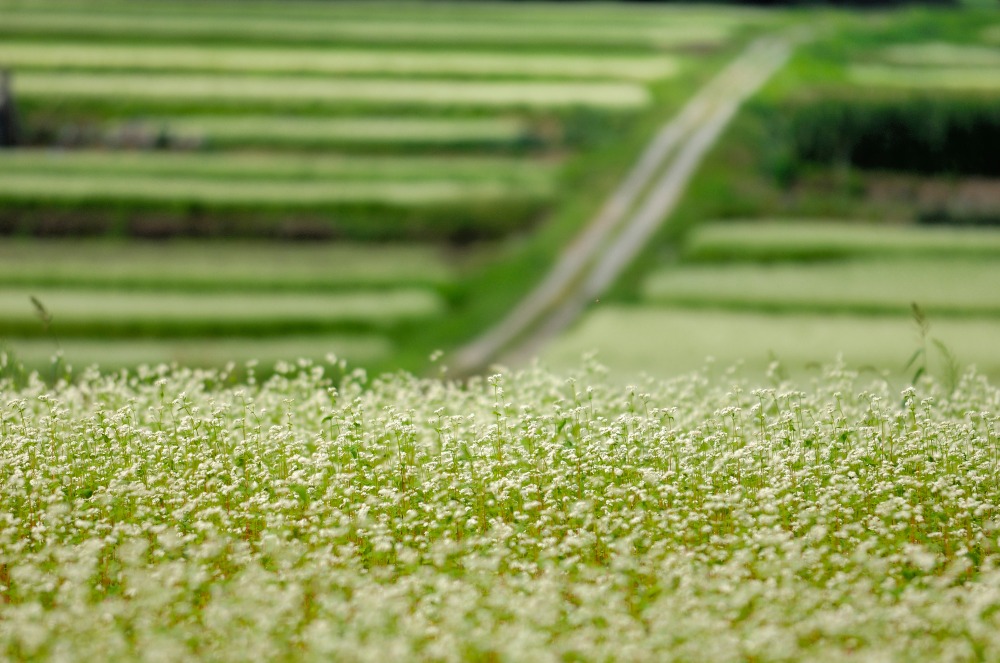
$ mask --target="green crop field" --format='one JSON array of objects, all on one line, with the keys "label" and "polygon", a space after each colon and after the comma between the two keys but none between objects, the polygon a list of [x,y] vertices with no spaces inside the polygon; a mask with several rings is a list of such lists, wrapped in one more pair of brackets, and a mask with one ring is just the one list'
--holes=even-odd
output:
[{"label": "green crop field", "polygon": [[577,23],[562,20],[567,14],[555,12],[545,21],[529,15],[519,19],[508,11],[506,16],[515,20],[495,21],[488,16],[478,17],[474,10],[461,20],[451,20],[431,14],[409,18],[338,17],[330,14],[311,17],[286,16],[273,11],[268,16],[194,11],[182,14],[148,11],[81,12],[72,10],[29,11],[9,11],[0,30],[0,34],[46,34],[99,36],[164,37],[179,39],[215,38],[288,42],[319,42],[416,43],[535,44],[586,47],[602,46],[651,47],[715,44],[726,39],[740,23],[740,18],[732,19],[721,13],[680,14],[675,17],[659,15],[654,22],[633,21],[620,23],[611,15],[609,20]]},{"label": "green crop field", "polygon": [[411,286],[446,287],[459,276],[459,266],[442,251],[433,246],[349,244],[344,243],[294,244],[231,241],[208,243],[192,241],[156,242],[131,242],[96,240],[28,241],[0,242],[0,286],[28,286],[132,290],[248,291],[253,292],[284,291],[325,291],[358,288],[382,288],[407,284]]},{"label": "green crop field", "polygon": [[[542,354],[548,364],[561,368],[578,364],[582,356],[593,351],[623,379],[634,379],[637,374],[666,375],[699,370],[710,356],[720,370],[739,364],[747,375],[759,377],[765,373],[776,359],[790,374],[803,376],[815,373],[820,363],[832,361],[840,354],[852,369],[887,371],[896,381],[904,380],[906,363],[922,345],[916,325],[908,316],[835,315],[810,313],[776,314],[748,311],[666,309],[649,306],[606,305],[599,308]],[[996,351],[995,339],[1000,337],[1000,319],[956,320],[936,317],[932,322],[931,336],[940,340],[963,365],[973,364],[994,378],[1000,376],[1000,355]],[[932,353],[931,361],[939,363],[946,360]]]},{"label": "green crop field", "polygon": [[407,116],[308,117],[279,115],[181,116],[174,115],[148,119],[109,120],[103,130],[106,140],[120,142],[137,131],[156,140],[162,136],[172,143],[188,142],[213,148],[277,147],[316,151],[341,146],[374,146],[390,149],[421,147],[520,147],[542,141],[528,123],[515,117],[416,118]]},{"label": "green crop field", "polygon": [[76,202],[99,201],[155,202],[168,203],[177,201],[242,207],[260,205],[290,208],[340,203],[381,203],[401,205],[425,205],[478,200],[498,200],[513,193],[536,197],[542,192],[527,190],[522,186],[505,185],[497,182],[465,183],[448,180],[406,181],[277,181],[269,179],[236,179],[131,175],[44,173],[5,173],[0,183],[0,199],[19,201],[43,200]]},{"label": "green crop field", "polygon": [[430,291],[413,289],[371,292],[309,293],[262,293],[138,292],[72,289],[0,288],[0,333],[12,336],[24,336],[30,331],[43,332],[30,298],[35,296],[53,314],[52,331],[56,335],[154,336],[224,334],[264,335],[277,332],[288,333],[297,330],[319,331],[346,327],[389,327],[400,322],[418,320],[441,314],[443,307],[440,298]]},{"label": "green crop field", "polygon": [[1000,71],[992,68],[972,66],[921,66],[853,65],[848,69],[849,80],[861,85],[888,87],[995,91],[1000,90]]},{"label": "green crop field", "polygon": [[886,48],[883,54],[884,59],[894,64],[908,66],[975,67],[993,67],[1000,66],[1000,48],[982,46],[934,42],[928,43],[897,45]]},{"label": "green crop field", "polygon": [[254,48],[103,44],[45,42],[11,43],[0,44],[0,61],[11,67],[38,69],[84,69],[196,71],[341,74],[346,73],[365,73],[413,75],[438,74],[477,76],[596,78],[652,80],[668,77],[676,73],[679,65],[675,57],[661,55],[631,56],[594,56],[559,54],[436,52],[378,49],[358,50]]},{"label": "green crop field", "polygon": [[[353,358],[381,368],[420,367],[432,351],[460,340],[526,289],[588,213],[575,198],[603,196],[654,126],[754,34],[773,21],[766,12],[685,7],[666,12],[647,7],[377,3],[306,3],[148,2],[142,8],[115,0],[0,2],[0,68],[11,69],[24,147],[0,152],[0,232],[11,237],[0,244],[0,286],[12,294],[0,307],[4,335],[14,351],[26,343],[36,359],[43,329],[27,297],[37,295],[53,315],[51,331],[63,344],[66,361],[131,357],[194,356],[198,339],[228,355],[217,335],[252,336],[277,348],[303,348],[309,333],[316,337],[315,358],[328,335],[378,330],[381,350]],[[100,334],[121,344],[139,343],[129,352],[98,352]],[[416,293],[414,313],[391,294]],[[496,271],[507,272],[502,289],[486,284]],[[369,302],[362,314],[349,302]]]},{"label": "green crop field", "polygon": [[165,116],[151,120],[111,121],[106,131],[112,135],[138,130],[156,136],[162,132],[172,139],[206,142],[211,146],[287,146],[303,149],[357,144],[386,146],[517,145],[534,139],[530,126],[516,118],[493,117],[487,118],[451,118],[373,117],[369,116],[322,118],[264,115],[238,115],[234,116]]},{"label": "green crop field", "polygon": [[511,181],[522,187],[536,186],[536,190],[552,185],[557,164],[550,162],[493,157],[431,157],[409,156],[373,157],[336,155],[232,154],[215,154],[156,152],[136,152],[7,150],[0,159],[0,171],[5,177],[25,173],[92,175],[110,174],[117,178],[135,175],[151,175],[165,178],[182,176],[207,180],[244,178],[273,181],[321,181],[325,183],[348,180],[449,180],[458,183],[465,181]]},{"label": "green crop field", "polygon": [[332,106],[350,104],[468,107],[547,107],[588,106],[603,108],[631,109],[647,105],[651,99],[645,89],[636,83],[618,82],[569,82],[560,80],[484,81],[343,77],[310,77],[299,75],[264,75],[145,73],[80,73],[31,71],[18,75],[19,94],[30,100],[89,99],[142,100],[162,107],[197,102],[209,104],[260,104],[287,107],[310,105]]},{"label": "green crop field", "polygon": [[243,378],[247,375],[247,361],[269,374],[275,365],[291,358],[308,358],[319,361],[328,355],[346,357],[363,364],[374,364],[388,360],[394,352],[393,342],[386,335],[368,332],[252,336],[147,338],[98,338],[76,337],[58,339],[30,337],[7,337],[2,341],[3,352],[29,369],[36,370],[43,376],[60,375],[60,370],[70,364],[77,373],[96,365],[101,371],[122,370],[134,371],[137,367],[176,364],[188,367],[222,368],[231,363],[236,363]]},{"label": "green crop field", "polygon": [[960,258],[880,258],[806,264],[789,264],[670,267],[651,273],[643,288],[643,296],[651,302],[684,306],[734,308],[777,311],[814,311],[872,313],[907,313],[916,301],[932,315],[968,315],[1000,317],[1000,290],[994,286],[1000,283],[1000,263],[996,260],[971,260]]},{"label": "green crop field", "polygon": [[935,227],[903,227],[880,224],[862,224],[832,220],[773,221],[755,220],[699,224],[686,239],[683,248],[683,258],[690,262],[821,260],[856,257],[861,258],[935,256],[954,258],[980,259],[1000,257],[1000,234],[990,229]]},{"label": "green crop field", "polygon": [[[16,111],[0,121],[0,661],[29,661],[1000,661],[1000,254],[1000,100],[998,10],[980,7],[765,8],[664,3],[144,0],[0,0],[0,61]],[[535,319],[474,368],[463,353],[500,336],[562,280]],[[485,366],[519,361],[525,347],[541,347],[530,369]],[[774,66],[778,72],[744,105],[739,95]],[[626,265],[608,289],[593,286],[615,265]]]}]

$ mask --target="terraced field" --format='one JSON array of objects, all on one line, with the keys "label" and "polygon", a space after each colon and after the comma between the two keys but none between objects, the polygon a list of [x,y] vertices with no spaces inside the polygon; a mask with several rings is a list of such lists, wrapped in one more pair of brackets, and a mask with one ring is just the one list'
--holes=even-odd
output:
[{"label": "terraced field", "polygon": [[458,266],[444,251],[429,245],[377,245],[353,243],[313,243],[308,245],[235,241],[220,243],[177,240],[170,243],[91,240],[73,240],[40,242],[22,239],[0,242],[0,287],[106,288],[115,291],[272,292],[278,291],[327,292],[363,288],[369,290],[388,288],[402,283],[432,289],[445,288],[459,276]]},{"label": "terraced field", "polygon": [[[998,172],[980,155],[994,153],[1000,126],[993,112],[1000,100],[996,66],[1000,51],[982,26],[996,23],[996,11],[908,10],[862,17],[845,13],[828,15],[827,28],[801,43],[786,69],[767,85],[707,158],[675,216],[651,242],[623,283],[591,303],[584,319],[544,352],[547,362],[570,367],[587,350],[628,379],[643,371],[661,376],[696,369],[711,355],[722,369],[738,364],[751,375],[816,372],[816,366],[841,354],[849,367],[883,372],[903,384],[924,368],[945,376],[957,364],[973,363],[994,377],[1000,375],[1000,310],[996,284],[1000,283]],[[958,192],[964,181],[976,195]]]},{"label": "terraced field", "polygon": [[0,245],[0,335],[4,347],[29,366],[44,368],[57,353],[79,368],[94,362],[108,368],[131,367],[143,362],[179,361],[191,366],[256,360],[268,371],[275,361],[332,354],[367,364],[390,361],[414,325],[435,324],[448,310],[443,294],[451,288],[458,273],[452,261],[432,247],[382,247],[328,244],[303,246],[229,241],[220,245],[182,241],[168,244],[98,240],[47,242],[17,240]]},{"label": "terraced field", "polygon": [[[916,350],[924,348],[933,367],[943,370],[949,359],[930,339],[940,341],[959,362],[973,364],[990,375],[1000,375],[1000,356],[992,339],[1000,338],[1000,304],[994,284],[1000,283],[1000,233],[990,230],[893,227],[841,222],[747,221],[710,223],[697,228],[687,241],[679,262],[650,272],[640,289],[641,305],[603,305],[547,352],[549,360],[562,366],[595,349],[602,359],[626,374],[641,371],[660,373],[696,370],[710,356],[720,368],[739,364],[752,374],[764,374],[776,359],[786,373],[807,373],[841,355],[850,366],[888,372],[898,379]],[[917,302],[930,322],[929,334],[924,338],[912,316],[912,304]]]},{"label": "terraced field", "polygon": [[877,62],[854,62],[847,68],[847,76],[851,82],[866,86],[880,86],[919,89],[947,89],[977,91],[994,91],[1000,88],[996,73],[1000,60],[1000,48],[989,44],[988,32],[980,42],[976,33],[965,34],[961,41],[917,41],[892,44],[876,53]]},{"label": "terraced field", "polygon": [[496,76],[656,80],[676,74],[679,65],[677,57],[668,55],[596,56],[557,54],[448,52],[394,49],[340,50],[309,48],[236,48],[223,46],[107,44],[49,42],[11,43],[0,44],[0,60],[12,67],[39,69],[115,69],[163,71],[210,71],[223,72],[412,75],[441,74],[475,76]]},{"label": "terraced field", "polygon": [[[141,7],[117,0],[20,2],[0,0],[0,67],[10,68],[25,144],[0,153],[0,231],[11,237],[0,242],[0,336],[15,354],[37,365],[59,348],[69,362],[127,366],[143,357],[215,364],[252,357],[255,342],[262,360],[277,359],[287,350],[319,359],[329,350],[372,367],[422,366],[430,352],[466,338],[525,289],[589,213],[590,201],[606,191],[653,126],[751,36],[774,21],[766,12],[716,9],[533,5],[370,3],[302,3],[150,2]],[[490,283],[502,272],[504,288]]]},{"label": "terraced field", "polygon": [[318,8],[305,5],[278,13],[266,6],[246,13],[219,3],[205,7],[191,4],[145,8],[140,12],[133,7],[101,3],[105,10],[84,12],[70,5],[49,4],[27,7],[9,3],[16,10],[6,17],[0,33],[12,36],[46,34],[77,37],[120,36],[190,39],[258,40],[268,42],[365,42],[422,44],[463,43],[502,45],[663,47],[719,44],[749,19],[760,20],[752,12],[736,11],[729,17],[718,11],[682,9],[678,12],[620,11],[606,6],[584,11],[546,8],[541,11],[511,11],[498,8],[462,8],[456,3],[440,11],[416,11],[402,3],[386,3],[374,10],[359,3],[348,3],[348,7]]},{"label": "terraced field", "polygon": [[195,116],[172,116],[112,123],[102,132],[106,142],[125,141],[129,135],[147,136],[155,140],[162,136],[168,144],[190,144],[211,147],[281,147],[299,150],[321,150],[339,146],[377,146],[390,149],[429,147],[442,148],[480,147],[484,148],[526,145],[539,141],[529,123],[512,117],[494,117],[424,118],[407,116],[385,117],[366,116],[350,117],[303,117],[292,115],[240,115],[235,117]]}]

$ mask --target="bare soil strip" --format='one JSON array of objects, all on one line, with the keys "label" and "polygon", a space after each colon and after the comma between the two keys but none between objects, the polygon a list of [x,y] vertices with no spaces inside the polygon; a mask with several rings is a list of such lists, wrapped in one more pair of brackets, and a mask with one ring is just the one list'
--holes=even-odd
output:
[{"label": "bare soil strip", "polygon": [[792,46],[784,39],[771,37],[758,40],[699,91],[677,115],[663,126],[626,177],[575,241],[568,246],[546,278],[501,321],[455,353],[451,361],[452,370],[461,375],[481,371],[499,357],[507,364],[519,363],[535,355],[544,343],[574,321],[588,303],[605,291],[642,248],[659,226],[667,220],[698,165],[742,103],[787,61]]}]

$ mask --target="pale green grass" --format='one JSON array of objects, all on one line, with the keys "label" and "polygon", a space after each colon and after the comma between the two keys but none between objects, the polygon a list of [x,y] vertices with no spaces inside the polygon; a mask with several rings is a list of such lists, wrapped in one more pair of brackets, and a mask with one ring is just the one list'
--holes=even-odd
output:
[{"label": "pale green grass", "polygon": [[769,260],[835,258],[853,256],[902,256],[923,255],[979,257],[1000,257],[1000,232],[991,229],[961,228],[938,226],[894,226],[818,220],[786,221],[749,220],[708,223],[697,226],[685,241],[682,251],[685,260]]},{"label": "pale green grass", "polygon": [[859,85],[901,88],[930,89],[981,90],[988,91],[1000,90],[1000,68],[978,67],[936,66],[930,67],[872,65],[852,65],[847,69],[848,80]]},{"label": "pale green grass", "polygon": [[15,287],[0,288],[0,327],[24,329],[31,327],[38,318],[30,297],[37,297],[53,317],[52,327],[56,333],[71,328],[128,328],[147,329],[158,332],[165,328],[208,327],[231,330],[242,329],[248,333],[256,327],[293,326],[297,324],[328,327],[341,324],[383,326],[403,321],[430,318],[443,314],[446,305],[438,295],[427,289],[410,288],[376,291],[353,291],[333,293],[165,292],[147,292]]},{"label": "pale green grass", "polygon": [[525,158],[449,156],[445,157],[393,156],[378,157],[320,154],[219,153],[49,150],[22,149],[0,152],[0,172],[7,176],[32,172],[48,175],[60,174],[133,176],[150,175],[186,179],[202,178],[206,180],[252,178],[274,182],[279,180],[336,182],[351,179],[372,181],[447,180],[455,182],[511,182],[537,192],[552,187],[559,160],[541,160]]},{"label": "pale green grass", "polygon": [[943,314],[1000,316],[1000,261],[935,258],[916,258],[896,259],[875,258],[866,260],[798,264],[673,266],[659,270],[648,277],[643,287],[643,298],[652,302],[685,306],[752,309],[776,311],[825,311],[885,313],[907,313],[914,301],[931,313]]},{"label": "pale green grass", "polygon": [[457,279],[456,263],[435,247],[415,245],[382,245],[339,243],[278,243],[226,241],[212,242],[181,241],[161,242],[86,240],[26,240],[6,239],[0,243],[0,284],[24,286],[54,286],[86,288],[213,290],[323,290],[353,287],[440,286]]},{"label": "pale green grass", "polygon": [[[519,119],[498,117],[487,118],[363,117],[340,117],[320,118],[273,115],[260,115],[168,117],[130,122],[128,126],[153,133],[165,130],[172,136],[215,142],[242,144],[285,144],[305,146],[351,144],[414,144],[443,145],[469,143],[516,143],[529,135],[529,127]],[[111,126],[112,131],[122,131],[125,125]]]},{"label": "pale green grass", "polygon": [[662,20],[621,24],[610,22],[577,23],[555,20],[536,20],[527,15],[521,20],[503,21],[487,20],[458,20],[417,18],[395,20],[391,18],[375,19],[364,17],[337,19],[244,15],[195,14],[191,15],[163,13],[151,16],[146,13],[75,12],[70,10],[57,12],[9,12],[0,25],[0,34],[26,34],[51,33],[108,36],[194,38],[216,37],[301,42],[351,40],[369,43],[406,43],[545,44],[572,46],[620,46],[665,47],[695,44],[717,44],[730,37],[740,21],[727,19],[723,15],[702,13],[685,18],[684,13],[662,12]]},{"label": "pale green grass", "polygon": [[96,69],[286,73],[312,73],[333,74],[352,73],[412,75],[443,74],[470,76],[601,78],[640,80],[653,80],[677,74],[679,62],[676,57],[665,55],[630,56],[529,53],[486,53],[453,51],[445,52],[402,50],[241,48],[213,46],[109,44],[45,42],[18,43],[0,43],[0,62],[11,68]]},{"label": "pale green grass", "polygon": [[[909,358],[920,345],[914,322],[907,316],[864,316],[805,314],[775,315],[751,312],[707,311],[600,305],[543,353],[543,361],[559,367],[577,365],[582,354],[597,350],[599,360],[621,376],[635,376],[642,372],[657,376],[672,376],[699,369],[710,356],[723,368],[740,362],[751,376],[764,374],[773,356],[778,358],[794,374],[808,373],[816,362],[830,362],[840,353],[850,367],[872,366],[892,371],[899,378]],[[962,363],[973,363],[990,375],[1000,377],[1000,320],[932,318],[931,336],[944,342]]]},{"label": "pale green grass", "polygon": [[[322,359],[332,353],[354,364],[361,364],[384,359],[392,350],[392,344],[387,338],[378,335],[323,334],[312,336],[284,336],[261,338],[132,339],[96,339],[76,338],[60,339],[61,361],[79,370],[95,364],[106,370],[123,368],[132,369],[144,364],[152,366],[175,362],[187,366],[221,367],[231,361],[241,365],[250,360],[257,361],[262,368],[267,368],[280,361],[294,361],[300,358]],[[30,368],[37,368],[45,373],[57,351],[52,340],[35,338],[0,338],[0,346]]]},{"label": "pale green grass", "polygon": [[612,109],[630,109],[647,105],[650,99],[647,89],[637,84],[624,82],[508,81],[488,82],[426,79],[414,80],[383,78],[344,78],[296,76],[173,74],[151,73],[63,73],[23,72],[17,78],[18,94],[28,98],[130,99],[153,100],[162,104],[202,102],[264,102],[284,105],[302,103],[333,105],[353,103],[387,104],[420,106],[539,107],[589,106]]},{"label": "pale green grass", "polygon": [[87,202],[193,203],[242,207],[254,205],[278,206],[290,209],[325,205],[373,203],[412,206],[459,203],[480,200],[496,200],[512,196],[542,196],[544,192],[520,184],[516,185],[493,182],[457,182],[449,180],[411,181],[293,181],[241,179],[203,179],[141,175],[131,176],[102,173],[94,174],[28,172],[24,173],[5,173],[0,180],[0,198],[19,201],[76,203]]},{"label": "pale green grass", "polygon": [[901,44],[888,47],[882,51],[883,59],[898,65],[954,67],[1000,67],[1000,49],[985,46],[939,42],[929,42],[914,44]]}]

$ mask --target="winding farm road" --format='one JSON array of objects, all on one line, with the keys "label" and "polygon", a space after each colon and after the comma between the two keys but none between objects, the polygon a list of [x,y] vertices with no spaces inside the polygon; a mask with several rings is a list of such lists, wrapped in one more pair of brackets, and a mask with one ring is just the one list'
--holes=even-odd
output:
[{"label": "winding farm road", "polygon": [[494,360],[512,366],[537,355],[545,343],[572,323],[589,303],[605,292],[671,214],[696,169],[744,100],[758,90],[787,60],[791,52],[791,41],[778,37],[765,37],[756,41],[708,83],[678,113],[661,128],[624,179],[579,236],[565,249],[548,275],[497,324],[454,353],[450,362],[453,371],[462,376],[482,371]]}]

